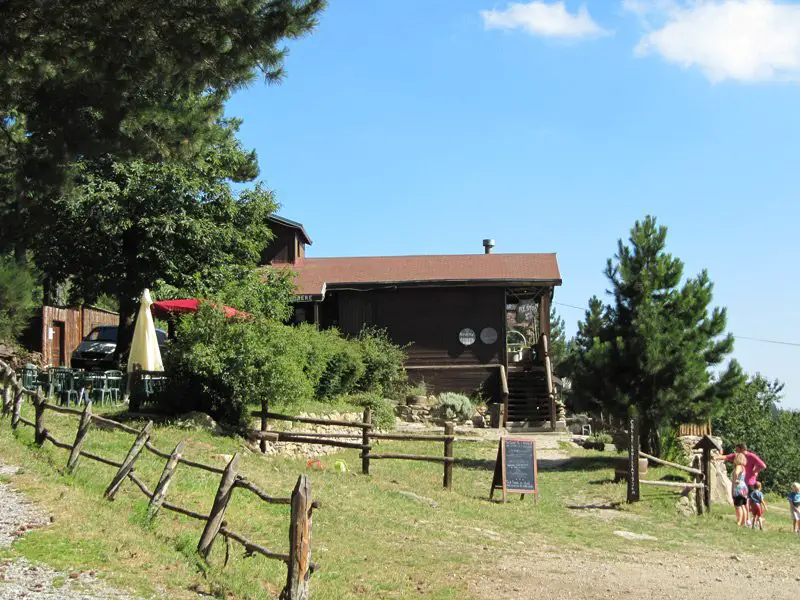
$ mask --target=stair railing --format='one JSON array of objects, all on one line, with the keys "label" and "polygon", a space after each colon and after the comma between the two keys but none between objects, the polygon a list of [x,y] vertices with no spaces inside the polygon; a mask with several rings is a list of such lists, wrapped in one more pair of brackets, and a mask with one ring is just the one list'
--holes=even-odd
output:
[{"label": "stair railing", "polygon": [[549,402],[551,429],[556,430],[556,412],[555,395],[552,366],[548,342],[546,334],[543,333],[540,338],[541,347],[543,356],[546,375],[546,383]]},{"label": "stair railing", "polygon": [[505,427],[508,421],[509,401],[509,394],[508,381],[505,366],[501,364],[499,365],[499,371],[501,390],[502,397],[503,413],[500,420],[500,426]]}]

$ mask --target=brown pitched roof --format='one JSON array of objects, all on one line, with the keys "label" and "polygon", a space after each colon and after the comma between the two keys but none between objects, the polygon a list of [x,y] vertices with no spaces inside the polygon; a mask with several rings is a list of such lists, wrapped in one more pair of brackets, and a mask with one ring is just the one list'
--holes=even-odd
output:
[{"label": "brown pitched roof", "polygon": [[548,283],[552,285],[561,285],[561,278],[555,254],[492,254],[365,257],[305,258],[288,267],[297,272],[297,294],[321,295],[327,289],[351,286],[358,287],[371,284],[384,285],[480,283],[484,284],[512,282],[517,283]]}]

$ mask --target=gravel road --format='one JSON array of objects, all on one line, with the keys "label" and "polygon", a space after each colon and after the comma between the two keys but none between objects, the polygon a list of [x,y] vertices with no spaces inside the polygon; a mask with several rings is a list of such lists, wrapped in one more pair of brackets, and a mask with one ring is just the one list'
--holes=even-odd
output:
[{"label": "gravel road", "polygon": [[[95,576],[95,572],[78,570],[65,572],[58,572],[43,565],[34,564],[22,557],[0,561],[0,600],[34,599],[39,600],[135,600],[135,598],[123,592],[109,588]],[[50,517],[9,484],[0,482],[0,548],[8,548],[14,540],[29,530],[44,526],[50,523]],[[4,479],[13,478],[19,468],[0,464],[0,475]]]}]

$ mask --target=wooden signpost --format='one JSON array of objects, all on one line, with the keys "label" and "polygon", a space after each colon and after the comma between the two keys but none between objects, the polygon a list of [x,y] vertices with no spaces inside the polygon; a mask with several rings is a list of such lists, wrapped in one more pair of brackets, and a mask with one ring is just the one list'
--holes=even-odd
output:
[{"label": "wooden signpost", "polygon": [[636,418],[630,418],[628,423],[629,447],[629,460],[627,478],[627,502],[631,503],[640,501],[639,468],[640,449],[639,420]]},{"label": "wooden signpost", "polygon": [[492,500],[495,489],[502,489],[503,501],[505,503],[507,493],[519,493],[524,500],[524,494],[534,494],[534,501],[538,494],[538,470],[535,441],[529,438],[521,437],[504,437],[500,440],[490,495]]}]

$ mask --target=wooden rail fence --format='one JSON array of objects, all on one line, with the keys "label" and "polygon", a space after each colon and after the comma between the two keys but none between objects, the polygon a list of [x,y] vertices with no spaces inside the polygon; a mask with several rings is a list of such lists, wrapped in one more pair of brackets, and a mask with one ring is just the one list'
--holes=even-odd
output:
[{"label": "wooden rail fence", "polygon": [[[389,459],[423,461],[443,464],[443,488],[452,489],[454,454],[455,426],[451,421],[444,424],[444,435],[429,435],[374,432],[373,428],[371,407],[365,408],[362,421],[333,420],[286,415],[270,412],[266,406],[261,411],[252,411],[251,415],[261,419],[261,430],[247,432],[250,438],[261,440],[261,451],[266,451],[266,441],[277,442],[294,442],[360,450],[360,457],[362,461],[362,474],[370,475],[370,461]],[[443,456],[416,455],[396,453],[373,453],[373,442],[382,440],[403,441],[423,441],[443,443]],[[317,433],[313,432],[295,433],[268,430],[269,419],[301,423],[359,429],[361,433]],[[342,441],[343,438],[360,438],[360,441]]]},{"label": "wooden rail fence", "polygon": [[[715,444],[707,435],[694,447],[703,451],[702,457],[695,456],[691,467],[664,460],[641,451],[639,447],[639,422],[635,419],[630,419],[629,424],[628,468],[626,475],[628,487],[628,503],[639,501],[640,497],[640,485],[646,485],[672,488],[679,492],[688,489],[695,489],[696,509],[698,516],[705,512],[710,512],[711,458],[710,451],[716,448]],[[694,482],[678,481],[660,481],[639,479],[639,461],[641,457],[648,461],[673,468],[691,474],[694,478]]]},{"label": "wooden rail fence", "polygon": [[[90,399],[82,410],[49,404],[41,391],[32,391],[24,388],[14,372],[6,363],[0,360],[0,378],[3,384],[2,403],[2,416],[12,415],[11,427],[16,430],[20,423],[35,429],[35,442],[41,446],[47,441],[59,448],[70,451],[66,466],[67,472],[73,472],[77,467],[81,457],[114,467],[116,472],[104,494],[106,500],[113,501],[125,480],[130,480],[149,500],[148,516],[153,519],[161,508],[204,522],[204,528],[196,549],[207,560],[218,535],[234,540],[243,546],[247,556],[259,554],[269,559],[281,560],[287,564],[287,582],[281,595],[284,600],[307,600],[309,596],[309,577],[319,567],[311,561],[311,533],[312,511],[320,505],[312,500],[310,483],[306,475],[300,475],[291,497],[272,497],[238,473],[239,453],[235,454],[224,468],[191,461],[183,457],[183,440],[170,452],[161,451],[150,442],[153,422],[149,422],[140,430],[92,413],[92,404]],[[291,505],[288,554],[272,551],[227,528],[224,519],[226,509],[235,489],[248,490],[266,503]],[[166,501],[169,486],[179,464],[221,475],[219,486],[208,515],[199,513]],[[137,436],[126,457],[120,462],[85,451],[83,446],[93,422]],[[74,442],[70,444],[55,438],[45,427],[45,414],[47,410],[80,418]],[[159,480],[153,491],[135,473],[134,464],[144,450],[167,460]],[[21,407],[26,394],[32,401],[35,413],[35,422],[21,416]]]}]

